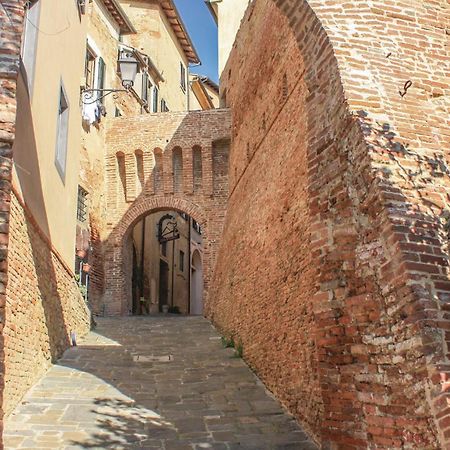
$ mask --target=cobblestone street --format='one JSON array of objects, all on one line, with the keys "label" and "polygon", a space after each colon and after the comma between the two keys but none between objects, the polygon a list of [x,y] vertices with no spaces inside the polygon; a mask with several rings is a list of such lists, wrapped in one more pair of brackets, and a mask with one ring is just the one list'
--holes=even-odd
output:
[{"label": "cobblestone street", "polygon": [[316,448],[298,426],[266,392],[263,386],[241,359],[235,357],[233,349],[224,349],[217,333],[205,319],[190,317],[101,319],[95,331],[90,333],[78,346],[67,351],[64,356],[29,393],[5,423],[5,449],[103,449],[214,449],[221,450],[248,449],[311,450]]}]

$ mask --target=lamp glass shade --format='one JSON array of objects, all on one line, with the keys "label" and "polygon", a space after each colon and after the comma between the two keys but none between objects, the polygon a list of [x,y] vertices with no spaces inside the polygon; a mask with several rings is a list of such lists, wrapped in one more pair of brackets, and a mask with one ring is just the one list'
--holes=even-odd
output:
[{"label": "lamp glass shade", "polygon": [[133,57],[132,53],[126,52],[121,52],[120,58],[118,62],[122,80],[122,83],[124,87],[128,88],[133,86],[139,68],[138,61]]}]

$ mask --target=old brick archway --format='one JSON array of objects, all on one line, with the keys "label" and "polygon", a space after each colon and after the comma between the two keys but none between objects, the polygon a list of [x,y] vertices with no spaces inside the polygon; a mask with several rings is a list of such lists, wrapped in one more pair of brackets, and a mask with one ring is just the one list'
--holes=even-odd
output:
[{"label": "old brick archway", "polygon": [[186,199],[171,197],[156,196],[151,198],[142,198],[134,202],[112,234],[109,239],[112,246],[112,260],[108,259],[106,263],[105,280],[106,289],[105,294],[105,303],[108,315],[114,315],[118,314],[125,315],[129,314],[129,303],[131,296],[131,273],[132,267],[129,254],[130,246],[129,238],[133,228],[144,216],[160,211],[176,211],[187,214],[200,224],[202,229],[204,252],[204,296],[207,298],[211,269],[211,251],[212,244],[210,238],[208,218],[204,211],[197,205]]},{"label": "old brick archway", "polygon": [[144,216],[160,210],[174,210],[188,214],[202,226],[204,241],[203,245],[205,304],[207,309],[210,279],[222,233],[228,195],[228,164],[230,125],[230,114],[228,110],[217,110],[205,112],[183,113],[168,113],[114,120],[108,135],[107,173],[108,195],[108,234],[102,243],[104,267],[103,285],[104,289],[94,305],[96,309],[109,315],[128,315],[127,301],[130,289],[129,278],[130,263],[127,259],[125,249],[131,229]]}]

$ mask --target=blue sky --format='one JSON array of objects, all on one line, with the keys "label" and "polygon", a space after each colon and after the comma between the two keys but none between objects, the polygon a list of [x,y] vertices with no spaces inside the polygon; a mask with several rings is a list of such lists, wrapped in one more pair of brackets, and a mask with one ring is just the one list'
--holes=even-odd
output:
[{"label": "blue sky", "polygon": [[176,5],[188,30],[190,36],[202,62],[201,66],[191,68],[192,72],[207,76],[217,82],[218,78],[217,34],[217,27],[212,16],[203,0],[175,0]]}]

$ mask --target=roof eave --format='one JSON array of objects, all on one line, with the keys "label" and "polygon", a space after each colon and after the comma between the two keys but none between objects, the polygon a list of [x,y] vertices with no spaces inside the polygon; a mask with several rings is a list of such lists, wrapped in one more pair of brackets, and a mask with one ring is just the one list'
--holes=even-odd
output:
[{"label": "roof eave", "polygon": [[117,0],[101,0],[114,19],[118,23],[120,30],[121,34],[133,34],[137,33],[137,32],[130,20],[123,9],[120,5]]},{"label": "roof eave", "polygon": [[[193,43],[188,33],[180,14],[173,1],[174,0],[160,0],[160,4],[183,50],[186,56],[189,63],[194,64],[202,64],[200,59]],[[172,10],[176,17],[170,17],[167,12]],[[178,23],[179,31],[177,28],[176,24],[171,23],[173,19]],[[164,5],[165,3],[169,5],[169,8],[165,8]]]}]

